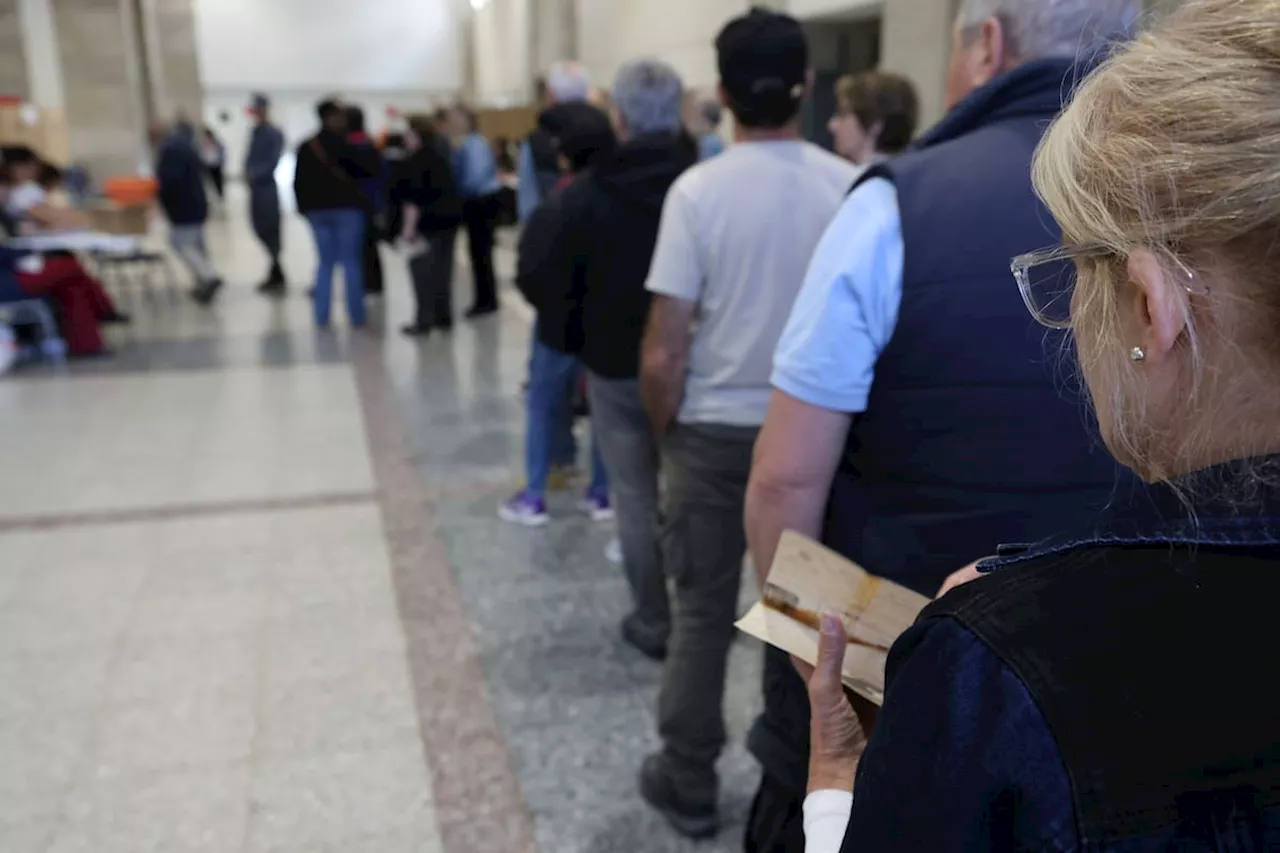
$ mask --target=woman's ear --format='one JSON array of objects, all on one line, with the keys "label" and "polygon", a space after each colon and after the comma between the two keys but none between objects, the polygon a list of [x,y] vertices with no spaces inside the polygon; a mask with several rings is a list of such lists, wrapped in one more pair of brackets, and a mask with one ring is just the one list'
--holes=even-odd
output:
[{"label": "woman's ear", "polygon": [[1133,322],[1137,324],[1136,332],[1139,338],[1129,345],[1141,347],[1145,361],[1157,362],[1168,356],[1187,325],[1187,291],[1177,276],[1171,276],[1155,254],[1147,249],[1136,249],[1128,256],[1127,271],[1133,287]]}]

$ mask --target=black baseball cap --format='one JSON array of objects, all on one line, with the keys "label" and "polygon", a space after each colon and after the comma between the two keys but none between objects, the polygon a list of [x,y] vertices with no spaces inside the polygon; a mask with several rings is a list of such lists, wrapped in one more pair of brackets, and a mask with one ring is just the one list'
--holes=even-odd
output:
[{"label": "black baseball cap", "polygon": [[806,38],[799,22],[791,16],[756,7],[746,14],[730,21],[721,31],[716,40],[720,81],[729,99],[731,108],[739,122],[748,126],[778,127],[795,117],[805,94],[808,70],[808,48]]}]

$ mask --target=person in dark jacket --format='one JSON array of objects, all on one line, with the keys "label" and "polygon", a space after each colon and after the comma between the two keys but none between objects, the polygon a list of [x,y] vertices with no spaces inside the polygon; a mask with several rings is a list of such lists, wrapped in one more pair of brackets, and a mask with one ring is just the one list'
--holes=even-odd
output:
[{"label": "person in dark jacket", "polygon": [[332,280],[335,267],[342,266],[345,280],[346,306],[350,323],[357,328],[365,323],[363,255],[367,202],[358,182],[379,174],[380,164],[377,155],[351,145],[347,140],[347,112],[339,101],[331,99],[320,103],[317,108],[321,123],[320,132],[299,145],[294,186],[298,209],[307,219],[315,237],[319,259],[313,291],[315,321],[319,327],[328,327],[330,320]]},{"label": "person in dark jacket", "polygon": [[192,273],[197,283],[192,296],[202,304],[209,304],[223,283],[211,261],[205,244],[204,227],[208,214],[205,180],[206,167],[198,149],[195,129],[189,122],[179,121],[169,130],[160,125],[152,130],[157,141],[155,173],[158,185],[158,201],[170,224],[170,244]]},{"label": "person in dark jacket", "polygon": [[576,62],[560,61],[553,64],[545,79],[538,80],[539,102],[542,107],[533,130],[521,146],[517,158],[518,189],[517,194],[517,215],[520,222],[526,221],[549,194],[560,178],[556,142],[564,113],[553,109],[559,105],[586,102],[591,92],[591,80],[586,68]]},{"label": "person in dark jacket", "polygon": [[[1061,363],[1065,340],[1034,326],[1008,282],[1009,258],[1061,238],[1031,186],[1031,153],[1096,54],[1131,31],[1137,20],[1131,0],[1027,0],[1005,3],[966,0],[959,5],[949,80],[947,114],[907,153],[866,170],[823,234],[774,355],[769,410],[755,450],[747,499],[746,528],[754,566],[763,580],[772,564],[780,535],[787,528],[816,539],[878,576],[932,597],[950,572],[990,553],[1001,542],[1033,542],[1071,523],[1089,523],[1116,495],[1127,495],[1133,484],[1103,450],[1083,411],[1082,395]],[[764,768],[748,830],[750,850],[801,851],[808,762],[808,710],[804,685],[786,654],[766,651],[763,713],[749,733],[748,746]]]},{"label": "person in dark jacket", "polygon": [[1280,75],[1280,10],[1271,0],[1189,0],[1088,78],[1039,146],[1032,169],[1035,189],[1061,227],[1066,243],[1013,258],[1013,280],[1033,318],[1051,329],[1069,328],[1105,445],[1153,488],[1133,500],[1119,499],[1079,528],[1064,526],[1049,539],[981,565],[980,575],[929,606],[888,655],[886,699],[860,762],[846,735],[851,710],[837,687],[845,636],[838,618],[822,632],[826,657],[811,681],[814,712],[811,797],[827,801],[834,845],[810,837],[808,851],[1049,851],[1242,853],[1280,849],[1280,697],[1273,628],[1280,587],[1280,423],[1276,230],[1280,225],[1280,119],[1273,94]]},{"label": "person in dark jacket", "polygon": [[433,329],[450,330],[453,322],[452,297],[455,246],[462,219],[462,203],[449,158],[441,153],[434,124],[430,116],[410,116],[406,139],[409,155],[398,167],[399,178],[394,188],[394,203],[401,208],[401,240],[414,254],[409,263],[416,303],[414,322],[404,327],[401,332],[410,337],[425,337]]},{"label": "person in dark jacket", "polygon": [[645,286],[666,194],[677,177],[696,162],[696,153],[681,136],[682,81],[666,63],[641,61],[626,65],[617,73],[612,94],[618,148],[566,190],[560,202],[561,262],[570,274],[554,279],[556,299],[581,307],[582,339],[578,354],[587,371],[593,432],[598,432],[617,507],[623,564],[632,591],[633,609],[622,623],[622,637],[650,658],[664,657],[671,620],[665,577],[658,541],[658,447],[640,398],[638,383],[641,338],[652,299]]},{"label": "person in dark jacket", "polygon": [[[582,340],[581,310],[577,300],[567,292],[566,283],[570,274],[566,256],[559,250],[566,232],[561,218],[563,197],[569,182],[613,148],[614,138],[607,115],[587,103],[562,104],[568,112],[556,145],[565,181],[551,193],[526,224],[520,239],[516,286],[537,312],[529,373],[525,459],[527,477],[525,487],[499,506],[499,516],[508,522],[537,527],[549,522],[545,497],[563,431],[568,431],[569,402],[581,371],[577,356]],[[606,465],[602,461],[598,431],[593,430],[591,482],[579,507],[595,520],[613,518]]]},{"label": "person in dark jacket", "polygon": [[378,246],[387,203],[389,168],[381,153],[367,133],[364,112],[359,106],[349,104],[346,108],[347,116],[348,142],[378,167],[374,174],[357,181],[366,201],[365,232],[363,250],[363,259],[366,294],[381,294],[383,290],[383,271]]},{"label": "person in dark jacket", "polygon": [[286,291],[285,277],[280,262],[282,239],[279,187],[274,175],[284,151],[284,135],[270,120],[270,100],[262,93],[253,96],[251,109],[255,122],[250,138],[243,171],[250,196],[250,211],[252,227],[257,237],[269,254],[271,263],[267,278],[259,286],[259,292],[271,296],[279,296]]}]

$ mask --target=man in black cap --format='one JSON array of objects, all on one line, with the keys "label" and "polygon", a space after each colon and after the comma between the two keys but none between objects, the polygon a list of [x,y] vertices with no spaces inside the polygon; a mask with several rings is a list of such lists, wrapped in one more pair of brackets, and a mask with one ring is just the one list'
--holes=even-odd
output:
[{"label": "man in black cap", "polygon": [[250,110],[255,120],[250,140],[244,168],[244,177],[250,192],[250,218],[256,235],[270,255],[271,265],[267,279],[259,286],[259,291],[269,295],[279,295],[285,291],[285,279],[280,263],[282,247],[279,191],[274,174],[284,150],[284,135],[269,119],[270,102],[264,94],[254,94]]},{"label": "man in black cap", "polygon": [[647,286],[653,297],[642,351],[641,396],[661,449],[665,484],[663,566],[673,586],[672,627],[659,703],[659,729],[664,748],[643,763],[640,793],[683,834],[698,838],[718,831],[716,762],[726,739],[721,705],[745,550],[743,507],[755,439],[769,406],[772,356],[818,240],[858,175],[858,168],[800,138],[799,111],[810,81],[807,44],[799,22],[788,16],[757,9],[728,23],[717,39],[721,100],[736,117],[735,142],[724,153],[689,170],[674,182],[666,198]]}]

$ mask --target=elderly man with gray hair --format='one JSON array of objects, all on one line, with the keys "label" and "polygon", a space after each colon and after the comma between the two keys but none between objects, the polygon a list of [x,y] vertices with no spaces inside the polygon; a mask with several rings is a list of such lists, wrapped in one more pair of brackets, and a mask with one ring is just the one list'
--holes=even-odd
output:
[{"label": "elderly man with gray hair", "polygon": [[[784,529],[815,538],[879,576],[933,597],[950,574],[1012,542],[1034,542],[1077,524],[1086,528],[1119,486],[1122,475],[1082,416],[1083,403],[1061,368],[1062,334],[1043,332],[1025,311],[1009,271],[1012,257],[1060,242],[1061,235],[1031,186],[1030,164],[1035,147],[1079,79],[1137,24],[1136,0],[962,0],[956,19],[946,93],[949,111],[909,152],[865,172],[820,241],[774,357],[772,400],[757,446],[747,499],[746,527],[754,564],[764,580]],[[750,851],[1074,850],[1090,844],[1080,833],[1060,759],[1023,682],[955,618],[922,619],[890,653],[884,708],[854,707],[819,677],[811,682],[812,710],[802,680],[786,656],[771,650],[766,658],[765,709],[748,742],[765,769],[747,835]]]},{"label": "elderly man with gray hair", "polygon": [[598,438],[612,485],[624,566],[634,605],[621,626],[623,639],[652,659],[665,656],[671,621],[664,570],[658,544],[658,448],[641,402],[638,385],[641,337],[651,300],[645,285],[665,197],[674,180],[695,161],[693,149],[682,136],[683,83],[670,65],[654,60],[638,60],[619,69],[611,94],[613,125],[620,143],[559,196],[560,220],[557,242],[544,263],[565,273],[556,278],[562,288],[552,301],[574,306],[581,318],[580,360],[587,369],[593,431]]},{"label": "elderly man with gray hair", "polygon": [[518,185],[517,196],[518,219],[523,223],[550,193],[560,177],[555,146],[555,138],[567,121],[562,110],[557,110],[555,106],[587,101],[591,94],[591,78],[585,67],[573,61],[559,61],[552,65],[546,76],[538,81],[539,99],[543,108],[539,114],[536,127],[520,148],[517,166]]}]

